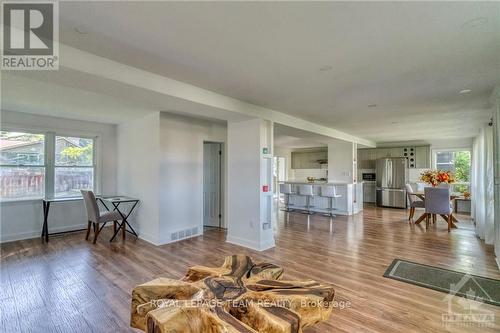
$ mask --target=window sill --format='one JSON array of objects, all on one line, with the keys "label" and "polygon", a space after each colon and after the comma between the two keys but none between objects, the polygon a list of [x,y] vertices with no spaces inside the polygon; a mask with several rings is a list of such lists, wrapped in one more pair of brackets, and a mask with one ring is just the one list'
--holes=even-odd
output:
[{"label": "window sill", "polygon": [[35,202],[41,202],[42,200],[41,196],[40,198],[14,199],[1,199],[0,202],[1,205],[8,204],[24,203]]}]

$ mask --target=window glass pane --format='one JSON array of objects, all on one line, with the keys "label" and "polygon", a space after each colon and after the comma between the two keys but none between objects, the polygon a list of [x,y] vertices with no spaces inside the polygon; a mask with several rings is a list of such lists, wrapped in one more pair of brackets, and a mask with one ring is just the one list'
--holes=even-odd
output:
[{"label": "window glass pane", "polygon": [[0,131],[0,165],[35,165],[44,166],[44,134],[34,134],[18,132]]},{"label": "window glass pane", "polygon": [[471,155],[470,151],[464,151],[456,150],[454,151],[446,151],[436,152],[436,168],[442,170],[451,171],[455,174],[455,178],[456,184],[453,185],[453,192],[460,192],[469,191],[470,187],[469,182],[470,182],[471,162]]},{"label": "window glass pane", "polygon": [[455,176],[457,182],[470,182],[471,160],[471,156],[470,151],[455,151],[453,154],[453,164]]},{"label": "window glass pane", "polygon": [[0,199],[16,199],[23,198],[21,199],[40,198],[44,196],[45,182],[45,167],[0,167]]},{"label": "window glass pane", "polygon": [[56,166],[93,166],[93,139],[73,137],[68,137],[56,136],[56,158],[55,160]]},{"label": "window glass pane", "polygon": [[94,167],[55,167],[55,197],[63,197],[68,196],[68,197],[81,195],[80,189],[92,190],[93,188]]}]

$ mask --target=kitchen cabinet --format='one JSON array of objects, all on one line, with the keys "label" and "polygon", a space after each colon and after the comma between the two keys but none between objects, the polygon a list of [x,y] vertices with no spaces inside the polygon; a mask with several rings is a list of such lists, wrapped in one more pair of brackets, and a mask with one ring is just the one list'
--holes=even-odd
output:
[{"label": "kitchen cabinet", "polygon": [[382,159],[380,158],[391,157],[389,156],[390,152],[389,149],[385,148],[377,148],[376,151],[376,159]]},{"label": "kitchen cabinet", "polygon": [[416,163],[415,167],[418,168],[431,168],[430,157],[430,147],[428,146],[422,146],[420,147],[416,147]]},{"label": "kitchen cabinet", "polygon": [[374,182],[364,182],[363,185],[363,201],[367,203],[375,203],[376,201],[376,183]]},{"label": "kitchen cabinet", "polygon": [[310,151],[296,151],[291,153],[292,169],[321,169],[322,164],[327,164],[318,162],[323,160],[325,163],[328,159],[328,154],[327,150],[323,149],[322,150]]},{"label": "kitchen cabinet", "polygon": [[403,155],[403,148],[389,148],[388,151],[389,157],[402,157]]},{"label": "kitchen cabinet", "polygon": [[375,169],[376,161],[378,159],[389,157],[408,157],[410,168],[430,168],[431,161],[430,160],[430,146],[420,146],[416,147],[399,147],[387,148],[365,149],[358,149],[358,169]]},{"label": "kitchen cabinet", "polygon": [[370,158],[370,149],[358,149],[357,164],[358,162],[358,169],[367,169],[368,167],[369,162]]},{"label": "kitchen cabinet", "polygon": [[358,151],[358,169],[374,169],[375,167],[375,162],[377,158],[377,150],[375,149],[361,149],[359,150]]}]

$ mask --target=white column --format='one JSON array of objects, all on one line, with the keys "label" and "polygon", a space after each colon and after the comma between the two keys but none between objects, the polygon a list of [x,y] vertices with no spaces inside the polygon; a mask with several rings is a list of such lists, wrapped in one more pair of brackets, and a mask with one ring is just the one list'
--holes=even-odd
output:
[{"label": "white column", "polygon": [[330,182],[353,183],[354,169],[353,161],[355,160],[356,156],[354,152],[355,150],[355,145],[353,142],[331,139],[328,144],[328,181]]},{"label": "white column", "polygon": [[[272,224],[274,202],[272,196],[272,151],[273,143],[272,122],[259,119],[253,119],[236,122],[228,122],[227,143],[227,165],[228,169],[227,192],[227,207],[228,225],[227,242],[261,251],[275,246]],[[264,186],[267,186],[267,191],[264,191]]]}]

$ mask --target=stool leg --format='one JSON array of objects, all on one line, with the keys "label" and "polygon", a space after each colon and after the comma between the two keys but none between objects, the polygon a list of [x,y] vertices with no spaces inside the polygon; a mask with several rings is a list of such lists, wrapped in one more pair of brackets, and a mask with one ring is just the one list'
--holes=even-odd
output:
[{"label": "stool leg", "polygon": [[333,199],[331,196],[329,199],[329,212],[330,217],[333,217]]}]

